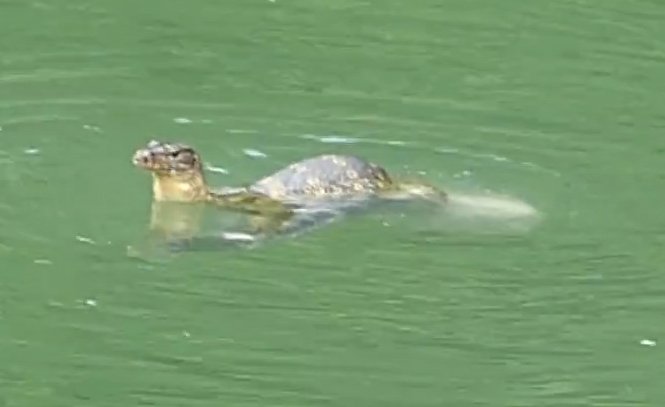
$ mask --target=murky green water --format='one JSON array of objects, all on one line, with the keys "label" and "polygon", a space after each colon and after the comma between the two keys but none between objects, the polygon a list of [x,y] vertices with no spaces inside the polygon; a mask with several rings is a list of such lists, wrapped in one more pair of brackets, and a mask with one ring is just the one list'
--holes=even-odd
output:
[{"label": "murky green water", "polygon": [[[364,1],[274,0],[201,1],[53,0],[41,2],[0,1],[0,406],[590,406],[658,406],[665,403],[663,386],[665,219],[662,215],[665,147],[664,78],[665,5],[656,1]],[[385,209],[345,219],[294,239],[276,241],[256,248],[185,253],[159,262],[129,257],[126,249],[140,240],[149,219],[149,178],[129,164],[132,151],[152,137],[186,141],[200,150],[209,164],[228,173],[210,172],[211,183],[233,185],[249,182],[301,157],[332,151],[360,154],[379,162],[397,174],[421,176],[452,191],[458,206],[445,212],[411,208]],[[537,209],[539,219],[514,213],[517,204],[479,199],[481,191],[504,195]],[[259,150],[265,157],[247,154],[246,149]]]}]

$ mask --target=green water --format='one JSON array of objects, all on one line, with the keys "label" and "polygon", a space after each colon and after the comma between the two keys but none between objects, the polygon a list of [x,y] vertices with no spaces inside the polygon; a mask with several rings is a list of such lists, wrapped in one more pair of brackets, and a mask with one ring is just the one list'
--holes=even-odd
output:
[{"label": "green water", "polygon": [[[0,407],[67,406],[663,406],[665,257],[664,176],[665,4],[653,0],[547,1],[237,0],[233,1],[5,0],[0,5]],[[337,222],[298,237],[246,249],[191,252],[154,262],[128,256],[128,247],[140,240],[149,220],[149,177],[130,165],[132,151],[154,137],[188,142],[200,150],[208,163],[229,173],[209,173],[210,183],[236,185],[256,179],[298,158],[330,151],[365,155],[401,175],[420,175],[466,199],[453,213],[410,208],[372,212]],[[476,208],[481,191],[504,195],[537,209],[537,221]],[[248,157],[244,149],[257,149],[267,157]]]}]

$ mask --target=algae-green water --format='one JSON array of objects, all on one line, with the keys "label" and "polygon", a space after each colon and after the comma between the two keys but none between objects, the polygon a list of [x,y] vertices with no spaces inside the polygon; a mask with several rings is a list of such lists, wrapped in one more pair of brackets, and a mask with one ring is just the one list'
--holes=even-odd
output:
[{"label": "algae-green water", "polygon": [[[557,1],[231,0],[227,1],[7,0],[0,5],[0,407],[103,406],[660,406],[665,403],[664,256],[665,63],[665,3],[645,0]],[[416,204],[371,208],[299,235],[249,247],[186,251],[156,259],[128,255],[146,231],[150,215],[150,178],[130,163],[132,152],[152,138],[186,142],[202,153],[211,185],[247,184],[298,159],[329,152],[356,154],[379,163],[398,176],[422,178],[451,192],[451,204],[441,211]]]}]

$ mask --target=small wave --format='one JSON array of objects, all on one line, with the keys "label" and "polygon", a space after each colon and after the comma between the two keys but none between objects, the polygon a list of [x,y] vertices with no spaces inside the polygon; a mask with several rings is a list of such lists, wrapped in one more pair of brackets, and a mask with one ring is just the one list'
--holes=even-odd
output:
[{"label": "small wave", "polygon": [[304,139],[313,140],[328,144],[355,144],[360,143],[375,144],[395,146],[405,146],[408,144],[404,141],[398,140],[387,140],[366,138],[346,137],[348,136],[336,135],[320,136],[312,134],[305,134],[299,137]]},{"label": "small wave", "polygon": [[94,77],[98,77],[117,76],[125,74],[130,71],[124,68],[117,68],[113,69],[81,70],[80,71],[70,70],[51,70],[43,69],[30,72],[5,73],[0,76],[0,83],[20,83],[43,82]]}]

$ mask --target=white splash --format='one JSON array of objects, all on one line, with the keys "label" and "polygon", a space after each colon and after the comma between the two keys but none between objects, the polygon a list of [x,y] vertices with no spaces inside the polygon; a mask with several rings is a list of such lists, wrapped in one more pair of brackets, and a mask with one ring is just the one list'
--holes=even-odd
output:
[{"label": "white splash", "polygon": [[525,202],[512,197],[490,194],[479,194],[475,195],[469,194],[454,193],[449,195],[449,210],[453,213],[459,216],[470,217],[477,217],[497,219],[533,218],[538,217],[539,213],[534,207]]},{"label": "white splash", "polygon": [[542,221],[541,213],[535,208],[526,202],[514,197],[486,192],[453,191],[447,190],[447,201],[436,212],[435,217],[428,217],[426,228],[442,229],[449,231],[478,234],[521,234],[528,233]]},{"label": "white splash", "polygon": [[238,232],[223,232],[222,235],[223,238],[232,241],[255,241],[256,239],[255,237],[249,234]]}]

